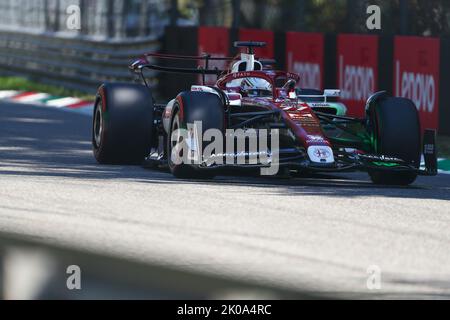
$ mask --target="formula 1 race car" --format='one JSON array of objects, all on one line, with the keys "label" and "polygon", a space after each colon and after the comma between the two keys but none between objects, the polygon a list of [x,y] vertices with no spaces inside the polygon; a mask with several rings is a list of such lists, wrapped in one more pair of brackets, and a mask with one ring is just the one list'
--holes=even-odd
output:
[{"label": "formula 1 race car", "polygon": [[[327,172],[366,171],[375,184],[410,185],[418,175],[437,175],[435,132],[430,130],[421,131],[418,112],[413,102],[407,99],[388,96],[386,92],[378,92],[370,97],[365,105],[366,115],[363,119],[346,116],[346,107],[338,102],[339,90],[326,90],[322,91],[299,88],[300,76],[289,72],[276,71],[254,55],[254,48],[265,46],[263,42],[236,42],[235,47],[247,49],[237,57],[221,58],[209,56],[186,56],[147,54],[129,67],[141,84],[106,83],[99,88],[94,110],[92,137],[95,158],[102,164],[139,164],[145,161],[160,166],[167,166],[175,177],[182,178],[212,178],[220,168],[249,168],[269,169],[264,174],[276,174],[281,167],[283,172]],[[167,103],[156,104],[143,71],[147,69],[183,74],[196,74],[203,79],[203,85],[193,85]],[[178,68],[151,64],[149,59],[182,60],[199,60],[204,65],[198,68]],[[209,67],[211,61],[229,61],[229,70],[222,70]],[[205,77],[217,76],[217,84],[210,86],[205,84]],[[422,153],[425,161],[425,168],[420,168]]]}]

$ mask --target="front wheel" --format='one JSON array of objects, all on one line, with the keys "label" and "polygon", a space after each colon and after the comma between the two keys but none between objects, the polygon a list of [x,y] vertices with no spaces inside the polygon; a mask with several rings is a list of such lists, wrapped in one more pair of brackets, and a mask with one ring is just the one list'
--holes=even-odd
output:
[{"label": "front wheel", "polygon": [[[414,104],[411,100],[403,98],[385,97],[381,97],[369,110],[369,120],[374,142],[374,149],[377,154],[398,158],[403,160],[414,168],[418,169],[420,165],[421,146],[420,127],[420,122],[418,112]],[[417,172],[405,171],[398,171],[370,169],[369,174],[371,179],[375,184],[392,185],[410,185],[417,179]]]},{"label": "front wheel", "polygon": [[[208,129],[216,129],[223,132],[224,128],[224,109],[223,104],[218,96],[214,94],[202,92],[183,92],[178,97],[173,109],[174,111],[167,139],[167,154],[168,164],[171,172],[175,177],[183,179],[210,179],[214,177],[216,172],[212,169],[201,169],[198,164],[184,163],[173,159],[185,159],[190,158],[183,154],[184,151],[191,152],[191,148],[175,150],[183,143],[183,138],[180,130],[187,130],[188,124],[193,124],[196,122],[201,122],[202,132],[198,132],[203,135]],[[198,150],[200,158],[203,154],[203,150]],[[194,143],[193,140],[189,143]]]},{"label": "front wheel", "polygon": [[176,178],[183,179],[214,179],[215,174],[212,170],[206,171],[203,169],[198,169],[196,165],[183,163],[179,163],[174,161],[174,157],[181,159],[186,159],[182,149],[177,149],[181,144],[183,139],[179,131],[186,128],[186,127],[180,118],[180,112],[177,111],[173,118],[170,135],[168,139],[168,162],[169,168],[171,172]]}]

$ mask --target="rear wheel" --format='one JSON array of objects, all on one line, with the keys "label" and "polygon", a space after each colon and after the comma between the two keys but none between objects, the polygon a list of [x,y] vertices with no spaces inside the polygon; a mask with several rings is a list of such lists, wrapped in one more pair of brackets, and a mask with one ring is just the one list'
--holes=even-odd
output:
[{"label": "rear wheel", "polygon": [[104,164],[140,164],[150,152],[152,141],[153,119],[153,105],[150,90],[144,86],[133,84],[104,84],[99,89],[94,109],[92,132],[92,140],[94,156],[99,163]]},{"label": "rear wheel", "polygon": [[[413,167],[418,169],[420,165],[421,146],[420,129],[420,124],[418,112],[414,104],[411,100],[403,98],[383,97],[374,104],[369,110],[369,116],[374,142],[375,152],[378,154],[398,158],[403,160]],[[408,185],[413,183],[417,177],[417,173],[409,171],[400,171],[370,169],[369,174],[372,181],[377,184],[392,185]]]}]

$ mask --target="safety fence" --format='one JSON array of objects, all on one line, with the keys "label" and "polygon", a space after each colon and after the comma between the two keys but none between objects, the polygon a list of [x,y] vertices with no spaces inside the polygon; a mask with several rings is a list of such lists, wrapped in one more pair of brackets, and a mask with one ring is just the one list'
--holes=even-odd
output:
[{"label": "safety fence", "polygon": [[[51,33],[24,33],[0,31],[0,73],[11,75],[24,75],[45,83],[63,85],[70,88],[94,93],[100,83],[107,81],[131,81],[133,77],[127,67],[134,59],[140,56],[145,52],[155,52],[159,50],[159,41],[155,38],[150,38],[116,41],[97,41],[84,37],[69,37],[57,36]],[[157,78],[152,74],[148,74],[153,79]]]},{"label": "safety fence", "polygon": [[113,38],[120,39],[151,36],[161,36],[165,27],[169,22],[170,0],[98,0],[94,1],[86,0],[0,0],[0,30],[8,28],[37,30],[41,32],[68,32],[78,35],[84,35],[100,37],[111,39]]}]

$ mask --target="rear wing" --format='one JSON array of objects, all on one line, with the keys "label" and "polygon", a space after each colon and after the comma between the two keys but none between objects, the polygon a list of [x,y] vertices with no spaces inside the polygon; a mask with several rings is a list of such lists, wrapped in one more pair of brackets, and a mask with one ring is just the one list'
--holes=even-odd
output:
[{"label": "rear wing", "polygon": [[[148,53],[141,58],[130,65],[129,67],[131,71],[140,75],[145,83],[145,79],[142,73],[144,69],[148,69],[162,72],[184,74],[193,74],[202,75],[204,84],[206,81],[206,75],[215,75],[218,77],[228,70],[221,70],[217,68],[210,68],[210,61],[233,61],[235,57],[214,57],[208,54],[197,56],[179,55]],[[187,61],[194,61],[203,62],[203,65],[196,68],[185,68],[166,66],[165,62],[163,65],[153,64],[149,62],[149,58],[157,59],[161,59],[165,61],[171,61],[169,60],[180,61],[184,60]]]},{"label": "rear wing", "polygon": [[335,89],[325,89],[323,93],[324,94],[316,94],[318,95],[313,94],[311,95],[307,94],[303,94],[297,95],[297,98],[318,99],[323,99],[325,103],[327,102],[328,98],[339,98],[341,93],[341,90]]},{"label": "rear wing", "polygon": [[[203,85],[205,84],[207,75],[216,75],[218,79],[220,76],[229,72],[229,70],[222,70],[215,67],[211,69],[210,62],[213,61],[222,61],[231,62],[237,59],[237,57],[217,57],[207,54],[197,56],[164,54],[154,53],[148,53],[131,64],[129,68],[132,72],[140,75],[145,83],[145,79],[142,73],[144,69],[152,70],[169,73],[187,74],[202,75]],[[196,68],[184,68],[168,66],[166,61],[194,61],[202,63],[202,65]],[[269,69],[273,69],[273,67],[276,63],[276,61],[271,59],[258,59],[265,70]],[[163,64],[156,64],[150,63],[149,59],[162,60]],[[252,43],[249,44],[256,47],[260,45],[260,43]],[[242,45],[248,46],[248,43],[244,42]]]}]

